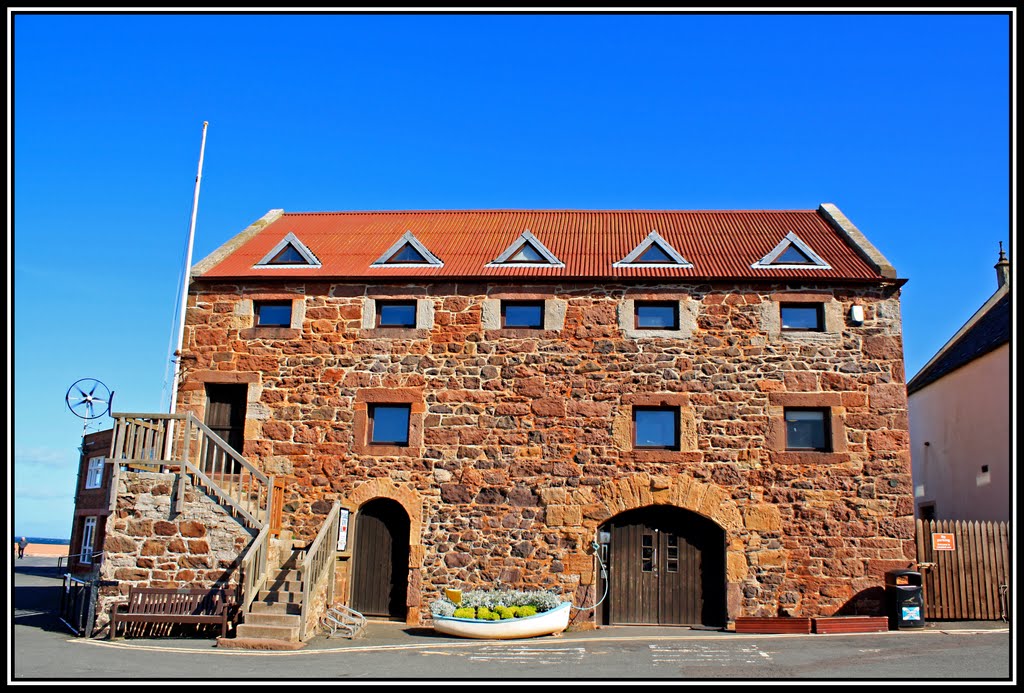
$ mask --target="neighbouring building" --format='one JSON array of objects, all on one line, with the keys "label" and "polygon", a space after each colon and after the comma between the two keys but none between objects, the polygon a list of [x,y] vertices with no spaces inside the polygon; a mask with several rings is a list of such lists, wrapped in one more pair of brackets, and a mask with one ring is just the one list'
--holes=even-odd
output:
[{"label": "neighbouring building", "polygon": [[[579,607],[573,622],[583,628],[607,624],[726,624],[740,615],[881,613],[884,572],[914,565],[914,515],[899,295],[904,279],[835,205],[792,211],[458,211],[287,213],[274,209],[192,268],[177,406],[238,452],[224,458],[240,477],[249,463],[279,489],[281,532],[312,543],[337,503],[346,519],[328,556],[333,598],[369,615],[426,623],[430,605],[447,587],[553,588]],[[126,585],[225,580],[258,527],[236,535],[212,556],[215,531],[182,510],[184,520],[147,518],[139,499],[201,496],[177,477],[124,471],[108,534],[121,542],[106,577]]]},{"label": "neighbouring building", "polygon": [[106,463],[112,441],[112,429],[107,429],[83,435],[75,495],[75,507],[69,547],[68,569],[73,573],[91,573],[97,570],[102,558],[102,549],[105,539],[105,522],[111,511],[111,483],[113,467]]},{"label": "neighbouring building", "polygon": [[997,290],[907,384],[914,488],[917,516],[923,519],[997,521],[1010,521],[1011,475],[1011,374],[1010,329],[1011,325],[1010,264],[1001,248],[996,266]]}]

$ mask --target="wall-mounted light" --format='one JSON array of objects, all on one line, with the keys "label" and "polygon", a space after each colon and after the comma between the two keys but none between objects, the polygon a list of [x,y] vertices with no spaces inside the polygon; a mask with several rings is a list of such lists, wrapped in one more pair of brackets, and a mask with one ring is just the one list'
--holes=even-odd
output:
[{"label": "wall-mounted light", "polygon": [[859,326],[864,323],[864,307],[861,305],[852,305],[849,312],[849,320],[852,325]]}]

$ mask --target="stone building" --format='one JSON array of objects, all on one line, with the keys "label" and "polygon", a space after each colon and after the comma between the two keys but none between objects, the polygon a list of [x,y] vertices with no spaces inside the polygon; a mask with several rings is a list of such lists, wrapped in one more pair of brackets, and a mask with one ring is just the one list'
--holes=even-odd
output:
[{"label": "stone building", "polygon": [[192,268],[178,405],[217,432],[251,464],[284,485],[283,526],[301,541],[315,537],[335,502],[347,511],[348,523],[332,557],[335,599],[371,615],[422,623],[442,589],[494,586],[553,589],[575,604],[576,627],[640,623],[725,625],[740,615],[820,615],[877,610],[885,570],[910,567],[914,559],[913,502],[899,296],[904,280],[837,207],[824,203],[815,211],[447,211],[339,213],[268,213]]}]

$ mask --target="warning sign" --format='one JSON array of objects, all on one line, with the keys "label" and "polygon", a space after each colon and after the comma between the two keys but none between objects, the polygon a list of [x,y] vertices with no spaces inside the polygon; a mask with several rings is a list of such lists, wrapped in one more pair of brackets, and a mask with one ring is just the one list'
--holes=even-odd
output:
[{"label": "warning sign", "polygon": [[955,551],[955,543],[954,534],[950,533],[932,533],[932,540],[933,550],[938,551]]}]

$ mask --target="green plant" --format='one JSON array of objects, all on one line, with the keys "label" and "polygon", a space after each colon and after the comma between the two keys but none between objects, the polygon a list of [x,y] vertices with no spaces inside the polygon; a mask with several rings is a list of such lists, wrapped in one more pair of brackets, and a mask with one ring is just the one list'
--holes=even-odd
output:
[{"label": "green plant", "polygon": [[431,603],[431,613],[436,616],[454,616],[458,618],[474,618],[480,620],[492,620],[522,618],[535,615],[555,608],[564,601],[557,595],[548,591],[500,590],[475,590],[462,593],[459,604],[453,602],[446,595]]}]

